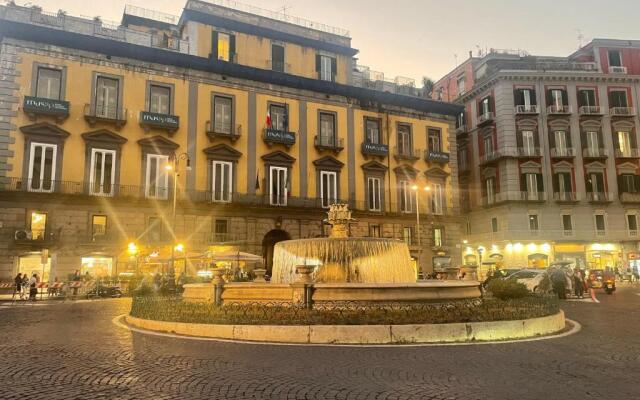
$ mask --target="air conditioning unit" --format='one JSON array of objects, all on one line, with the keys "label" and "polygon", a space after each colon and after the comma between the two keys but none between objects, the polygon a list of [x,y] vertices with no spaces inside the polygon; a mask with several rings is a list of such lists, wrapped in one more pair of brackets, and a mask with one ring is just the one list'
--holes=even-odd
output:
[{"label": "air conditioning unit", "polygon": [[32,239],[32,234],[30,231],[24,230],[16,230],[14,234],[14,239],[17,240],[28,240]]}]

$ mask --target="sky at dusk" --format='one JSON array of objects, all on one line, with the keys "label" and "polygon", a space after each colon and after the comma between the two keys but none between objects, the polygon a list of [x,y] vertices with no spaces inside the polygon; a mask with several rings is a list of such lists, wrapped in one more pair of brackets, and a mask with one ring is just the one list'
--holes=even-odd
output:
[{"label": "sky at dusk", "polygon": [[[593,38],[640,39],[636,21],[640,11],[640,0],[620,0],[608,3],[600,0],[446,0],[396,0],[392,1],[364,0],[244,0],[243,3],[271,10],[280,10],[285,7],[288,14],[347,29],[353,38],[352,45],[359,50],[359,64],[369,66],[372,70],[384,72],[386,77],[404,76],[418,80],[425,75],[437,80],[468,56],[470,50],[494,48],[501,49],[526,49],[530,54],[562,56],[570,54],[578,47],[580,33],[584,43]],[[18,4],[38,4],[48,11],[66,10],[70,14],[92,17],[98,15],[105,20],[119,21],[126,3],[172,14],[179,15],[186,0],[105,0],[101,1],[75,0],[34,0],[30,3],[18,0]]]}]

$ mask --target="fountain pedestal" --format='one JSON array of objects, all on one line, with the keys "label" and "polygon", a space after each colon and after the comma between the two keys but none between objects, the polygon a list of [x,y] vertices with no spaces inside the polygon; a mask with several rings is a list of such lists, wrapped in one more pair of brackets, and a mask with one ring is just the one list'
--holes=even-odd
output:
[{"label": "fountain pedestal", "polygon": [[254,269],[253,272],[255,276],[253,282],[258,283],[266,283],[265,274],[266,276],[266,269]]}]

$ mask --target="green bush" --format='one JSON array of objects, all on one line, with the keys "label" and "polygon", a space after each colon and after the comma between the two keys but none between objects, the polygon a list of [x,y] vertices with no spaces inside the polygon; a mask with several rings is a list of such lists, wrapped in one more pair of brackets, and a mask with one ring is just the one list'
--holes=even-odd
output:
[{"label": "green bush", "polygon": [[492,279],[488,285],[488,289],[493,295],[495,297],[502,300],[514,299],[518,299],[526,297],[530,294],[528,290],[525,285],[514,280],[510,279]]}]

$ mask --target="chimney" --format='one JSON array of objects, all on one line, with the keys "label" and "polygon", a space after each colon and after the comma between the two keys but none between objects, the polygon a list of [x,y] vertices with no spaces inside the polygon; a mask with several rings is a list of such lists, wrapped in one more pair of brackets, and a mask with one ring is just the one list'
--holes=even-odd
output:
[{"label": "chimney", "polygon": [[470,49],[469,54],[469,58],[470,58],[474,57],[472,56],[472,52]]}]

